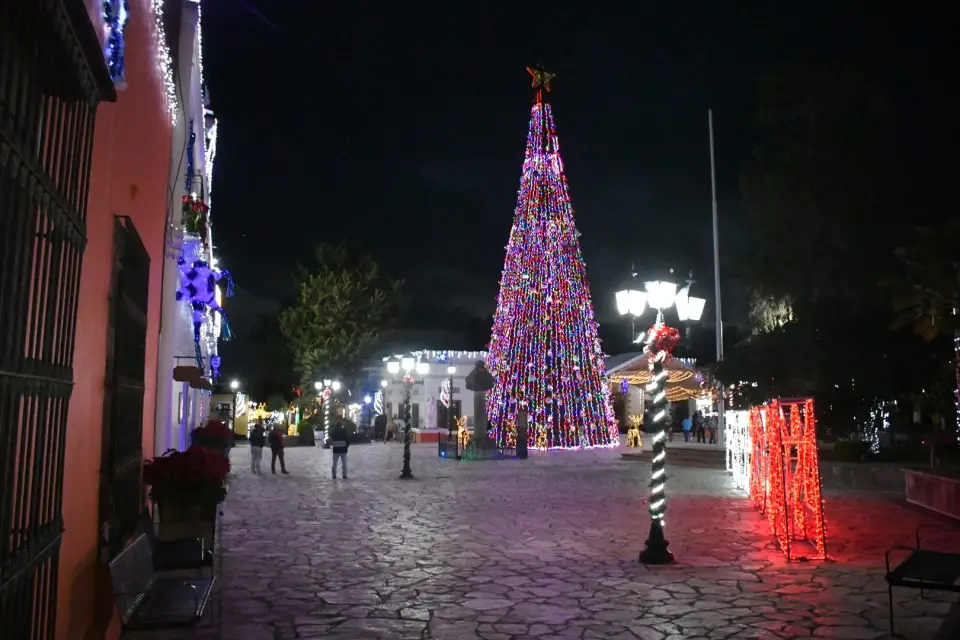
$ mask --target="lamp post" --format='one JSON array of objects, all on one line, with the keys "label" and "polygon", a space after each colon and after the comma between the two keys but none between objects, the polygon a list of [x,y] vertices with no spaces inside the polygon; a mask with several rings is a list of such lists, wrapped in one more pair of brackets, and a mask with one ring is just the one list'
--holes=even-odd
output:
[{"label": "lamp post", "polygon": [[330,439],[331,413],[333,404],[332,400],[333,394],[339,391],[342,386],[340,380],[323,379],[325,380],[314,382],[315,389],[321,397],[321,401],[324,412],[324,440],[322,446],[327,447]]},{"label": "lamp post", "polygon": [[396,377],[402,370],[404,374],[402,380],[405,390],[404,444],[403,465],[400,479],[414,479],[410,464],[411,446],[410,438],[412,417],[411,402],[412,389],[414,382],[413,372],[422,376],[427,374],[429,370],[429,364],[425,362],[419,362],[411,357],[404,357],[399,360],[390,360],[387,364],[388,372]]},{"label": "lamp post", "polygon": [[[705,305],[705,300],[689,296],[691,281],[678,293],[676,284],[663,281],[645,282],[645,294],[641,299],[658,313],[655,322],[646,338],[645,350],[651,379],[644,389],[651,397],[651,418],[656,428],[652,441],[653,445],[651,466],[649,511],[651,519],[650,530],[644,549],[639,555],[639,561],[645,564],[669,564],[675,560],[664,534],[664,519],[666,508],[665,482],[666,478],[665,467],[667,434],[666,427],[667,406],[666,387],[668,373],[664,368],[664,362],[679,339],[679,333],[664,323],[663,311],[673,306],[677,306],[678,318],[683,322],[698,321]],[[626,301],[626,312],[636,317],[641,292],[631,291],[617,292],[619,310]],[[635,303],[630,305],[631,298]]]},{"label": "lamp post", "polygon": [[449,389],[448,408],[448,431],[450,436],[452,436],[454,431],[453,402],[453,378],[456,371],[456,367],[452,365],[447,367]]}]

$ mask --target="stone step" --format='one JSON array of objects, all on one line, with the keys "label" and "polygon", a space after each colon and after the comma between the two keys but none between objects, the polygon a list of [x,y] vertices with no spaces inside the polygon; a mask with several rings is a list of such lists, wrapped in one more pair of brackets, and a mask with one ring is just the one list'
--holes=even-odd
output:
[{"label": "stone step", "polygon": [[[671,466],[685,466],[705,468],[713,468],[724,469],[726,464],[725,453],[723,449],[712,450],[706,449],[680,448],[667,447],[667,464]],[[637,451],[621,454],[622,459],[631,461],[650,462],[652,458],[652,451]]]}]

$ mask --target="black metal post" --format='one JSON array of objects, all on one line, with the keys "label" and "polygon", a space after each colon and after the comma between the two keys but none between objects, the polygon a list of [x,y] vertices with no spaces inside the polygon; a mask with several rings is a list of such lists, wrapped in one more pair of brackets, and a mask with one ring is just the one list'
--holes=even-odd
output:
[{"label": "black metal post", "polygon": [[411,450],[410,441],[412,416],[411,403],[411,395],[413,383],[412,380],[408,381],[404,379],[405,393],[405,414],[404,437],[403,468],[399,479],[412,479],[414,478],[410,464]]}]

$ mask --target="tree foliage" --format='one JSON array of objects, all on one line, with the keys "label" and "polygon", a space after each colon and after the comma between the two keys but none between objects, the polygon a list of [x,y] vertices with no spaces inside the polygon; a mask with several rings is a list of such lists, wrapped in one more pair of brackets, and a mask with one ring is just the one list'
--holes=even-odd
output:
[{"label": "tree foliage", "polygon": [[824,64],[793,61],[760,80],[758,119],[764,135],[741,173],[741,188],[752,223],[761,238],[750,273],[755,285],[767,295],[791,298],[798,309],[810,301],[833,297],[846,298],[877,289],[876,268],[890,264],[899,200],[891,177],[893,128],[891,101],[883,86],[856,59]]},{"label": "tree foliage", "polygon": [[397,317],[401,282],[384,275],[375,261],[368,256],[355,256],[343,245],[334,246],[324,245],[316,250],[314,263],[308,267],[301,266],[296,301],[282,310],[279,316],[280,328],[294,357],[294,366],[306,388],[312,389],[312,382],[318,379],[339,377],[354,378],[372,354],[378,343]]},{"label": "tree foliage", "polygon": [[894,327],[910,327],[926,341],[932,341],[943,335],[953,336],[960,328],[957,312],[960,307],[960,224],[960,218],[954,218],[941,228],[919,228],[915,242],[910,245],[898,247],[895,253],[903,267],[901,274],[884,282],[890,292],[895,315]]},{"label": "tree foliage", "polygon": [[764,295],[755,291],[751,299],[749,315],[753,334],[765,334],[781,329],[796,320],[792,303],[789,297],[779,297]]},{"label": "tree foliage", "polygon": [[[867,406],[879,399],[908,398],[935,387],[942,372],[942,352],[936,344],[924,345],[908,331],[890,329],[894,314],[888,291],[880,284],[896,272],[895,244],[904,231],[899,185],[892,179],[893,108],[885,90],[857,60],[829,64],[791,63],[760,82],[758,119],[764,135],[741,175],[741,188],[757,238],[754,256],[738,270],[756,293],[751,305],[752,337],[729,351],[717,371],[717,376],[727,384],[745,382],[753,403],[777,396],[816,396],[821,420],[840,429],[852,426]],[[930,295],[918,297],[926,288],[918,283],[944,280],[944,264],[936,267],[927,262],[911,276],[912,299],[901,308],[911,310],[915,317],[926,317],[937,303],[941,320],[948,306]],[[903,260],[913,254],[903,249]]]}]

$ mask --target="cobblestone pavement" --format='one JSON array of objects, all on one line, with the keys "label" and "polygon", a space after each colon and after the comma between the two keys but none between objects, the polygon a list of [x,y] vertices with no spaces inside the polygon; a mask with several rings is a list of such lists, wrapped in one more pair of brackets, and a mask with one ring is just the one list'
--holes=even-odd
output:
[{"label": "cobblestone pavement", "polygon": [[[536,453],[527,461],[452,462],[437,459],[435,446],[414,446],[414,481],[398,481],[402,447],[377,443],[351,448],[349,480],[330,479],[330,452],[317,448],[288,449],[290,476],[253,476],[245,465],[247,449],[234,449],[235,470],[223,521],[219,599],[211,629],[167,637],[272,640],[325,638],[349,640],[460,639],[509,640],[579,639],[658,640],[749,638],[887,638],[887,590],[883,577],[883,552],[894,543],[911,543],[917,525],[936,519],[868,494],[830,494],[826,499],[829,563],[786,563],[772,541],[766,524],[719,470],[677,467],[670,470],[667,534],[679,563],[666,567],[645,567],[636,561],[648,527],[645,505],[647,464],[620,460],[620,450]],[[950,607],[950,599],[932,593],[923,601],[917,591],[895,590],[898,630],[911,640],[931,638]]]}]

